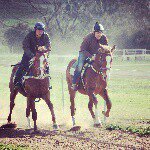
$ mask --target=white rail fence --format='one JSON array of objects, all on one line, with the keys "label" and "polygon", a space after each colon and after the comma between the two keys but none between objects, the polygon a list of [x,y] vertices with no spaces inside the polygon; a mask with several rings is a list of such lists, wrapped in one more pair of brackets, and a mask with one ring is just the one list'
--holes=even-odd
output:
[{"label": "white rail fence", "polygon": [[[132,60],[150,60],[150,50],[142,49],[119,49],[121,50],[117,50],[114,52],[114,56],[113,56],[115,60],[127,61]],[[73,59],[71,58],[76,58],[79,56],[77,55],[51,55],[53,56],[49,56],[52,58],[58,61],[58,62],[62,62],[63,63],[65,61]]]},{"label": "white rail fence", "polygon": [[[126,60],[150,60],[150,50],[144,49],[117,49],[114,53],[114,59],[125,61]],[[68,58],[72,59],[70,58],[76,58],[79,56],[77,55],[70,55],[72,54],[66,55],[61,55],[53,54],[55,55],[50,55],[51,58],[55,58],[57,61],[57,58],[59,62],[62,61],[62,62],[68,59]],[[8,55],[12,54],[10,55],[14,54],[7,51],[1,50],[0,51],[0,55],[6,54],[6,55],[10,54]]]},{"label": "white rail fence", "polygon": [[119,57],[123,60],[145,60],[150,58],[150,50],[142,49],[122,49],[120,50],[116,50],[114,54],[114,57],[117,58]]}]

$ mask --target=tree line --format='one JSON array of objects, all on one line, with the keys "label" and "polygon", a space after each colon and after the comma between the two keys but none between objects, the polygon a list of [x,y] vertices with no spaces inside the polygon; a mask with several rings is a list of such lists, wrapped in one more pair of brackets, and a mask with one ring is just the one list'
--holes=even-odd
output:
[{"label": "tree line", "polygon": [[21,49],[21,43],[24,37],[34,25],[34,23],[38,21],[42,21],[46,26],[46,30],[49,34],[52,40],[57,39],[69,42],[70,40],[74,41],[78,36],[82,37],[89,33],[92,29],[95,22],[98,21],[104,26],[105,30],[105,34],[107,35],[110,42],[116,44],[120,48],[143,48],[150,49],[149,30],[148,26],[149,22],[149,17],[148,13],[149,9],[149,4],[148,0],[84,0],[1,0],[0,5],[1,20],[0,25],[2,27],[3,33],[4,43],[8,45],[12,50],[12,48],[17,51]]}]

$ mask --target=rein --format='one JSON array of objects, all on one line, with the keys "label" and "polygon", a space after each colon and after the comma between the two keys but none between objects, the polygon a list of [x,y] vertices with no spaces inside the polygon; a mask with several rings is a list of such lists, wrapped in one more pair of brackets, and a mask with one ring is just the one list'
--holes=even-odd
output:
[{"label": "rein", "polygon": [[[47,51],[49,50],[42,52],[41,51],[37,51],[37,54],[39,54],[38,60],[41,56],[44,56],[45,59],[45,53],[49,52]],[[35,63],[37,59],[36,56],[33,62],[34,63]]]},{"label": "rein", "polygon": [[[33,57],[29,62],[30,64],[29,68],[30,70],[33,65],[36,70],[40,68],[35,66],[38,66],[36,64],[38,59],[42,56],[44,56],[44,58],[46,58],[45,53],[49,52],[49,50],[46,50],[42,51],[37,51],[38,56],[37,54],[34,59]],[[27,76],[24,78],[28,79],[29,78],[42,79],[48,76],[46,75],[42,76],[42,78],[39,74],[39,76]]]},{"label": "rein", "polygon": [[103,62],[105,62],[102,57],[103,54],[101,54],[100,57],[100,70],[95,69],[92,64],[89,66],[94,72],[100,75],[104,74],[103,73],[103,71],[105,71],[106,69],[106,71],[111,69],[107,67],[102,67]]},{"label": "rein", "polygon": [[99,71],[94,68],[93,65],[88,66],[95,72],[98,74],[102,74],[102,71],[101,70]]}]

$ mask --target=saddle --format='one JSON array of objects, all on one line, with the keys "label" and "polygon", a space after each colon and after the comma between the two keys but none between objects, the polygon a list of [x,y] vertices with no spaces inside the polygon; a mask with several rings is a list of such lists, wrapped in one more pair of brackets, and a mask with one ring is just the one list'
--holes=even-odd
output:
[{"label": "saddle", "polygon": [[[82,68],[80,76],[78,80],[77,81],[77,87],[81,82],[84,87],[84,83],[83,79],[87,69],[87,67],[88,69],[93,61],[92,58],[88,57],[87,57]],[[74,75],[74,72],[77,66],[78,62],[77,60],[72,66],[72,68],[70,70],[70,74],[73,75]]]},{"label": "saddle", "polygon": [[[24,89],[24,84],[26,79],[31,78],[37,78],[39,77],[34,77],[32,70],[31,72],[32,63],[31,63],[28,70],[25,71],[22,67],[22,71],[24,72],[21,77],[20,82],[20,83]],[[44,74],[43,78],[47,77],[51,78],[49,72],[48,74],[46,69],[45,76]],[[18,71],[19,67],[17,67],[14,74],[13,81],[14,83],[14,79],[16,78],[17,69]],[[21,64],[22,63],[18,63],[14,65],[10,65],[13,66],[20,66]]]}]

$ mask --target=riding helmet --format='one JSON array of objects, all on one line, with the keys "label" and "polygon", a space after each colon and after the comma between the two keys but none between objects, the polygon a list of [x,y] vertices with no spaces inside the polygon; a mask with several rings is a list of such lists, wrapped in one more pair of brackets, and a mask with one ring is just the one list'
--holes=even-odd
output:
[{"label": "riding helmet", "polygon": [[97,22],[96,22],[94,26],[94,31],[97,32],[103,32],[104,31],[104,27],[100,24]]},{"label": "riding helmet", "polygon": [[36,29],[40,30],[43,30],[44,32],[45,26],[42,22],[37,22],[34,27],[35,31]]}]

